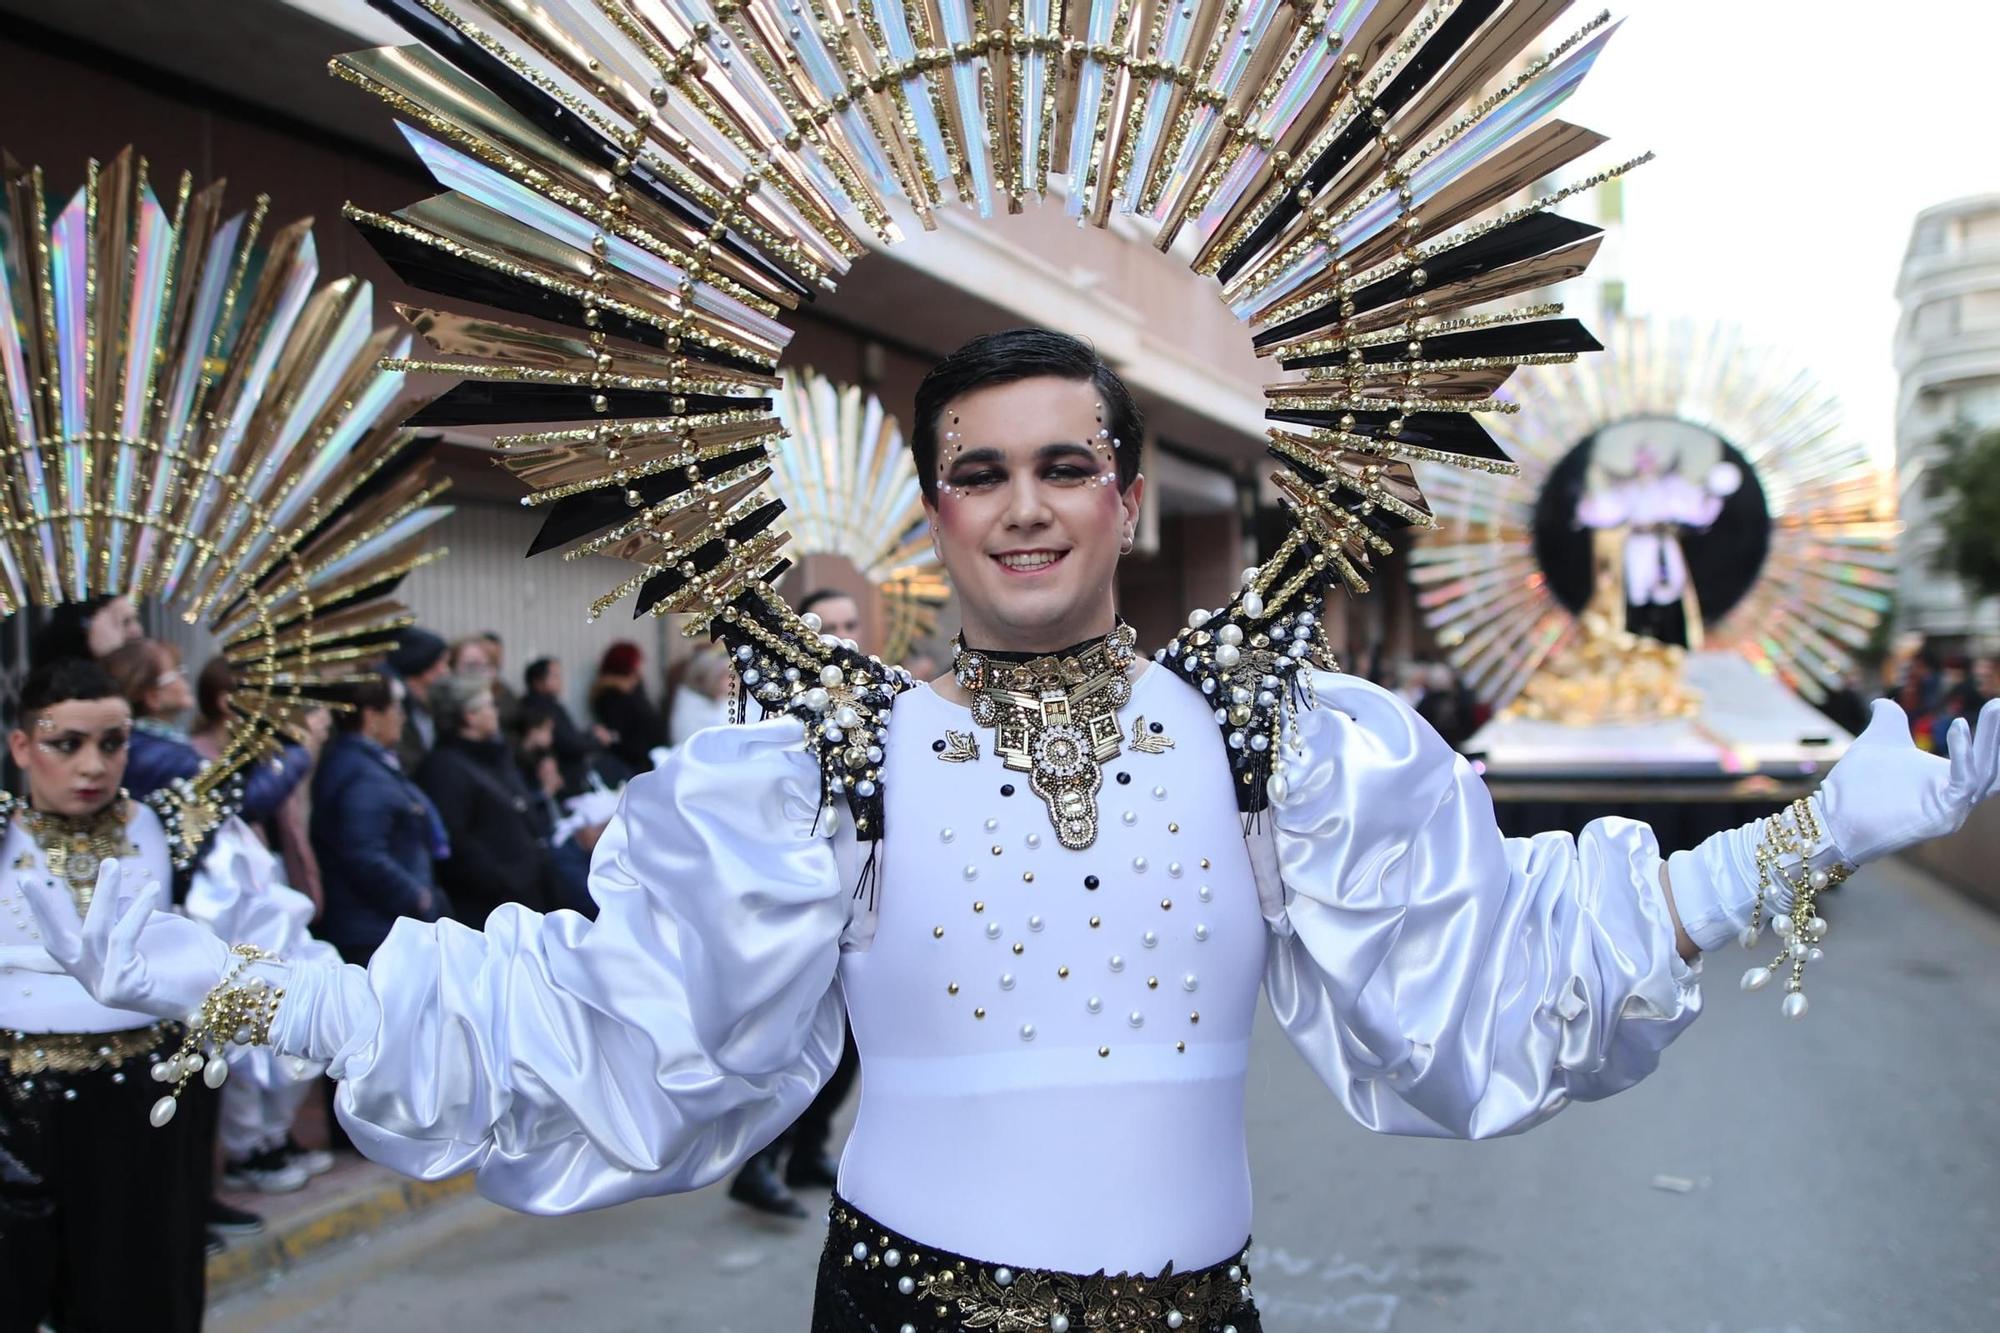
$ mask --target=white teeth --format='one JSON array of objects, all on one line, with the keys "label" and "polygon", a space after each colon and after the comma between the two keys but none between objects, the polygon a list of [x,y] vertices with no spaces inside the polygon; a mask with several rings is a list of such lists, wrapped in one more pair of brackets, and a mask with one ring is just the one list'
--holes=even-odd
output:
[{"label": "white teeth", "polygon": [[1043,567],[1056,562],[1061,556],[1051,553],[1034,553],[1019,555],[1004,555],[997,558],[1006,567],[1016,569],[1030,569]]}]

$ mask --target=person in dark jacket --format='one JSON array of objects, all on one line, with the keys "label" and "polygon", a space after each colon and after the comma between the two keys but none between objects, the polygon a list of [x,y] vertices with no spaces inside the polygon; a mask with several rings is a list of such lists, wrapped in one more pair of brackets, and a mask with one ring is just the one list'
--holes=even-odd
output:
[{"label": "person in dark jacket", "polygon": [[409,627],[398,633],[395,647],[387,659],[387,666],[402,680],[406,691],[403,702],[403,729],[395,744],[404,773],[415,774],[424,757],[436,742],[438,727],[428,698],[431,685],[449,673],[446,643],[440,636],[416,627]]},{"label": "person in dark jacket", "polygon": [[635,774],[652,769],[651,751],[667,743],[664,717],[648,696],[643,681],[643,653],[638,644],[620,639],[605,650],[589,696],[594,720],[612,735],[607,747]]},{"label": "person in dark jacket", "polygon": [[365,964],[401,916],[430,922],[450,914],[448,897],[434,884],[433,859],[446,851],[442,826],[428,797],[401,769],[395,751],[404,726],[402,681],[386,676],[357,685],[348,696],[353,708],[336,716],[337,731],[322,755],[312,788],[311,841],[321,869],[326,905],[318,933],[337,947],[345,961]]},{"label": "person in dark jacket", "polygon": [[488,683],[479,677],[447,676],[432,685],[429,697],[438,726],[438,742],[417,773],[418,781],[439,811],[451,846],[451,855],[439,866],[439,878],[464,921],[477,924],[502,903],[516,902],[538,911],[550,910],[548,847],[536,834],[529,814],[535,798],[524,781],[500,731],[498,712]]},{"label": "person in dark jacket", "polygon": [[587,731],[576,724],[564,701],[564,677],[561,662],[549,656],[532,661],[525,672],[525,693],[521,700],[516,726],[522,731],[546,721],[552,728],[549,747],[555,757],[563,779],[563,795],[572,795],[586,789],[593,774],[611,788],[630,778],[630,770],[603,747],[613,738],[607,729],[597,724]]},{"label": "person in dark jacket", "polygon": [[[196,748],[184,727],[196,702],[178,651],[170,644],[143,638],[119,646],[101,659],[101,665],[131,706],[136,723],[129,747],[124,789],[134,798],[143,798],[179,779],[194,779],[208,762]],[[243,771],[244,797],[240,814],[254,824],[272,818],[312,771],[315,756],[304,746],[287,743],[276,756],[247,765]]]}]

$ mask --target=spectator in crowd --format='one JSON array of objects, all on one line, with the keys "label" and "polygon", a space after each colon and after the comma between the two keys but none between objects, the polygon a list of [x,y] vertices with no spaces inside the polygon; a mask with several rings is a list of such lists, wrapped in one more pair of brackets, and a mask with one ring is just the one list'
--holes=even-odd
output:
[{"label": "spectator in crowd", "polygon": [[800,614],[816,614],[820,619],[822,633],[859,643],[865,640],[863,619],[858,601],[850,595],[831,588],[823,588],[807,593],[797,607]]},{"label": "spectator in crowd", "polygon": [[577,725],[564,702],[564,671],[558,659],[544,656],[530,663],[525,674],[525,693],[521,701],[517,729],[547,719],[551,727],[549,743],[562,774],[564,794],[575,794],[587,788],[594,773],[605,786],[617,786],[631,775],[624,765],[604,749],[613,737],[606,727],[594,724],[588,732]]},{"label": "spectator in crowd", "polygon": [[404,683],[392,675],[355,685],[348,698],[353,708],[336,716],[336,732],[325,750],[312,786],[311,841],[323,875],[325,906],[319,934],[337,947],[345,961],[365,964],[400,916],[431,922],[449,914],[449,902],[433,880],[433,861],[446,852],[441,823],[427,795],[400,767],[396,747],[405,730]]},{"label": "spectator in crowd", "polygon": [[500,729],[498,714],[488,682],[473,676],[448,676],[432,685],[432,704],[439,728],[438,742],[418,772],[417,779],[434,804],[446,830],[451,852],[438,868],[439,878],[460,916],[475,924],[504,902],[519,903],[539,912],[551,909],[549,855],[529,822],[534,796],[522,778]]},{"label": "spectator in crowd", "polygon": [[450,672],[445,641],[437,635],[418,628],[408,628],[399,633],[396,647],[387,658],[387,666],[402,680],[407,692],[403,700],[404,721],[403,732],[397,743],[398,756],[405,773],[414,773],[425,755],[436,742],[437,729],[429,701],[429,692],[432,684]]},{"label": "spectator in crowd", "polygon": [[[302,781],[269,821],[266,831],[267,843],[277,848],[285,869],[285,883],[312,900],[316,915],[324,909],[324,895],[317,859],[309,842],[311,781]],[[189,739],[198,753],[209,762],[219,758],[227,742],[232,711],[230,701],[236,682],[234,669],[225,657],[215,656],[206,663],[195,681],[197,721]],[[322,706],[306,710],[302,718],[305,748],[316,758],[323,750],[332,726],[330,710]]]},{"label": "spectator in crowd", "polygon": [[[101,660],[104,668],[132,708],[135,721],[125,778],[127,792],[141,798],[179,779],[194,779],[207,762],[191,741],[187,729],[196,700],[176,648],[160,641],[142,638],[121,645]],[[288,743],[272,758],[245,767],[242,817],[251,822],[268,821],[308,776],[315,758],[305,746]]]},{"label": "spectator in crowd", "polygon": [[697,731],[729,722],[729,692],[733,677],[726,653],[717,645],[703,645],[690,654],[684,663],[672,695],[668,733],[668,744],[680,744]]},{"label": "spectator in crowd", "polygon": [[660,713],[647,695],[643,681],[644,655],[638,644],[621,639],[606,648],[589,696],[593,718],[609,735],[608,748],[632,773],[645,772],[652,767],[652,750],[666,744],[666,730]]},{"label": "spectator in crowd", "polygon": [[459,639],[452,644],[447,657],[449,674],[475,677],[488,681],[500,716],[503,733],[512,732],[520,700],[505,682],[503,674],[503,654],[499,636],[489,631]]},{"label": "spectator in crowd", "polygon": [[32,643],[31,660],[45,664],[61,658],[102,659],[119,646],[145,636],[136,605],[128,595],[98,597],[54,607]]},{"label": "spectator in crowd", "polygon": [[549,850],[553,907],[568,908],[594,919],[598,909],[587,888],[591,854],[608,820],[566,813],[562,801],[564,784],[557,757],[547,741],[552,725],[547,719],[522,728],[517,753],[522,776],[531,793],[530,827]]}]

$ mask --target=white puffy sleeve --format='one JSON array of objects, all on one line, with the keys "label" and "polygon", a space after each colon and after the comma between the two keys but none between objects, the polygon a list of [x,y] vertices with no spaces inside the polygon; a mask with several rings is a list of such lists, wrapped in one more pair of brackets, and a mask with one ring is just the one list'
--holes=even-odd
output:
[{"label": "white puffy sleeve", "polygon": [[476,1169],[481,1193],[520,1211],[561,1214],[704,1185],[724,1174],[780,1132],[807,1103],[840,1057],[844,1017],[834,980],[848,906],[830,840],[816,824],[820,778],[795,718],[697,732],[656,771],[633,780],[595,850],[589,881],[599,918],[502,905],[478,932],[456,923],[401,920],[367,966],[292,968],[272,1039],[281,1049],[330,1059],[341,1120],[361,1152],[404,1173],[431,1179]]},{"label": "white puffy sleeve", "polygon": [[1474,1138],[1520,1132],[1574,1100],[1608,1097],[1651,1073],[1662,1051],[1699,1013],[1698,972],[1678,957],[1671,914],[1659,881],[1661,858],[1650,828],[1623,818],[1594,820],[1577,838],[1557,831],[1522,840],[1501,837],[1487,789],[1466,762],[1397,696],[1353,677],[1315,674],[1318,707],[1300,712],[1287,772],[1291,788],[1271,812],[1276,837],[1251,839],[1268,917],[1276,934],[1265,981],[1274,1012],[1295,1045],[1362,1124],[1387,1133]]}]

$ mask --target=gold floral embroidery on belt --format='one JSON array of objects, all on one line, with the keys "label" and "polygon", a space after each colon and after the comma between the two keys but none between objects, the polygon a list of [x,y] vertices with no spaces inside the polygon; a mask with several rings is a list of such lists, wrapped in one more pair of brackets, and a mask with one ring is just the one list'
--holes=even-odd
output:
[{"label": "gold floral embroidery on belt", "polygon": [[1178,1275],[1170,1263],[1156,1278],[1130,1274],[1076,1274],[981,1264],[953,1257],[897,1248],[897,1240],[882,1232],[871,1236],[865,1217],[836,1206],[833,1222],[863,1236],[843,1262],[872,1269],[903,1270],[896,1283],[901,1294],[931,1306],[938,1319],[955,1318],[957,1327],[1006,1333],[1173,1333],[1176,1329],[1191,1332],[1227,1326],[1251,1298],[1247,1249],[1232,1262]]},{"label": "gold floral embroidery on belt", "polygon": [[160,1049],[172,1038],[174,1025],[160,1022],[149,1027],[101,1033],[60,1033],[42,1034],[0,1030],[0,1058],[10,1076],[21,1077],[50,1073],[79,1074],[109,1068]]}]

